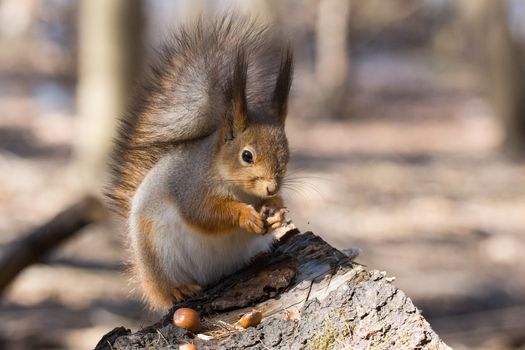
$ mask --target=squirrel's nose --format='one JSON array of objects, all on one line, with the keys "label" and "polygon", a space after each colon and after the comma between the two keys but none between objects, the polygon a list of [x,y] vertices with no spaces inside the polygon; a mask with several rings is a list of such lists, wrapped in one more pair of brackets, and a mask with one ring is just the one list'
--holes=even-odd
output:
[{"label": "squirrel's nose", "polygon": [[268,195],[272,195],[276,193],[277,191],[277,185],[275,181],[273,181],[269,183],[266,188],[267,192]]}]

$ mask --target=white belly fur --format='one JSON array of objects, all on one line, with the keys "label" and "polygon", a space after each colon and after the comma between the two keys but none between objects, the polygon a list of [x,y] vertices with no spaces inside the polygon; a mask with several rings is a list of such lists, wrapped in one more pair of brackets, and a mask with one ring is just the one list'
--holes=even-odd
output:
[{"label": "white belly fur", "polygon": [[182,221],[177,209],[172,205],[167,205],[154,220],[156,231],[154,242],[162,265],[161,267],[170,278],[175,285],[182,284],[198,284],[202,286],[215,282],[221,277],[239,269],[258,253],[269,250],[274,239],[273,234],[261,236],[240,229],[234,232],[212,235],[200,233],[189,227]]},{"label": "white belly fur", "polygon": [[[171,285],[176,286],[196,283],[203,286],[213,283],[223,276],[239,269],[258,253],[269,250],[275,236],[271,233],[262,236],[240,229],[232,232],[213,235],[205,234],[196,231],[184,223],[175,204],[166,200],[159,200],[158,198],[167,198],[155,192],[155,185],[146,181],[139,188],[134,198],[129,222],[131,243],[133,250],[137,257],[141,256],[140,237],[144,234],[137,223],[140,217],[145,217],[153,222],[153,233],[152,241],[160,266],[156,267],[162,270],[165,276],[169,277]],[[137,264],[145,263],[139,258]],[[138,270],[144,270],[140,265]]]}]

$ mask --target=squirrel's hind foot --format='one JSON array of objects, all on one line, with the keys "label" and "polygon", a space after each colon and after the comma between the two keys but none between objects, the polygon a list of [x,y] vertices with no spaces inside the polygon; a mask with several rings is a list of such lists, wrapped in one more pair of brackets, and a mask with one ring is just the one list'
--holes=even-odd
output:
[{"label": "squirrel's hind foot", "polygon": [[175,302],[179,302],[184,300],[194,295],[199,292],[202,288],[200,285],[196,284],[187,284],[189,285],[185,285],[179,286],[177,287],[172,290],[172,294],[175,300]]},{"label": "squirrel's hind foot", "polygon": [[183,285],[175,287],[166,284],[162,285],[145,285],[145,291],[144,298],[148,303],[151,309],[160,311],[169,309],[176,303],[178,303],[196,294],[202,289],[200,285],[194,284]]}]

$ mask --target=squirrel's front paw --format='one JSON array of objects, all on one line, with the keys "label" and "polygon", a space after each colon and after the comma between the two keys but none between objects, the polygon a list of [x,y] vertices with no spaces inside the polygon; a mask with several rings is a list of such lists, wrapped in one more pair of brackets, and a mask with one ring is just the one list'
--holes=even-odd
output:
[{"label": "squirrel's front paw", "polygon": [[259,234],[265,234],[267,231],[264,218],[251,206],[246,206],[241,212],[239,219],[239,223],[240,227],[245,229],[248,231]]},{"label": "squirrel's front paw", "polygon": [[274,208],[264,205],[261,210],[265,218],[267,225],[270,229],[276,229],[286,224],[285,214],[289,212],[287,208]]}]

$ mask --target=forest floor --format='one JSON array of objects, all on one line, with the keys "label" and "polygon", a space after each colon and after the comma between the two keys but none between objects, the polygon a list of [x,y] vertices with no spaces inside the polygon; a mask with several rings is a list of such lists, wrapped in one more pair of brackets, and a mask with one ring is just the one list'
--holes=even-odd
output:
[{"label": "forest floor", "polygon": [[[395,284],[409,295],[444,341],[455,349],[525,349],[525,260],[522,255],[525,245],[525,164],[507,159],[498,152],[500,137],[497,123],[485,99],[468,79],[420,56],[373,55],[356,61],[352,102],[353,119],[336,120],[324,118],[323,108],[311,108],[301,95],[307,95],[308,76],[298,78],[287,129],[293,154],[289,171],[297,185],[286,193],[291,217],[300,229],[313,231],[338,248],[360,247],[362,251],[357,261],[372,269],[384,270],[397,278]],[[0,305],[0,348],[18,349],[51,348],[92,348],[104,333],[121,324],[135,330],[152,322],[159,316],[144,309],[122,267],[126,256],[122,225],[113,221],[87,228],[50,257],[46,263],[30,267],[20,275]],[[0,74],[0,185],[0,253],[8,243],[77,199],[71,168],[74,117],[72,87],[43,78],[37,82]]]}]

